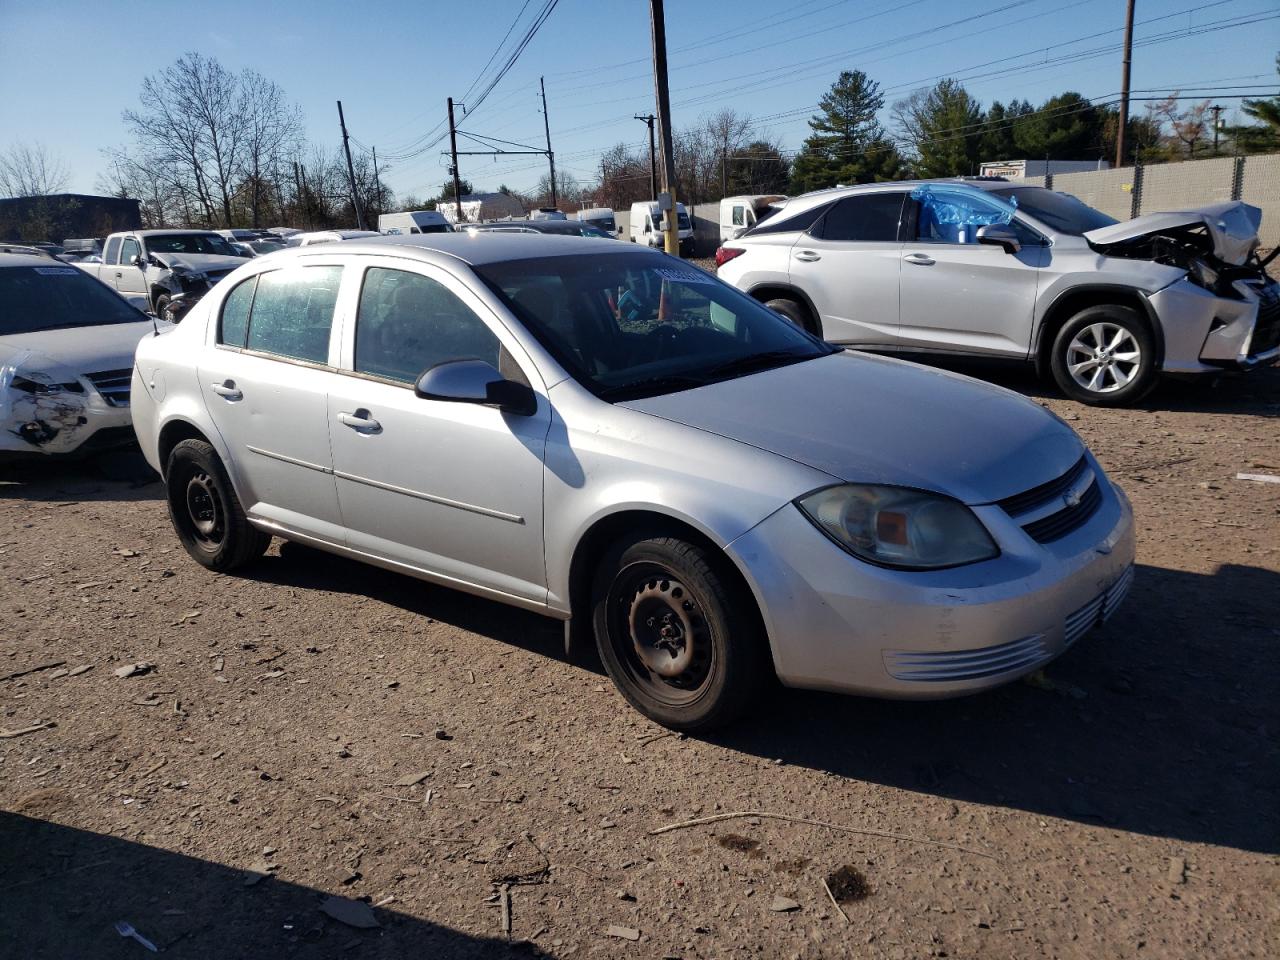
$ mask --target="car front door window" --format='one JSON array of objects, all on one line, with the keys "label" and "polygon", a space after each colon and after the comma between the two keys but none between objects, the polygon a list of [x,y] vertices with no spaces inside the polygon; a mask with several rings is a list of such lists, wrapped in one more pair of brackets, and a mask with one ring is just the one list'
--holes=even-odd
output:
[{"label": "car front door window", "polygon": [[500,342],[478,316],[466,307],[456,295],[435,279],[406,271],[374,267],[367,270],[362,287],[357,316],[353,367],[355,371],[411,384],[428,368],[451,360],[480,359],[499,367]]}]

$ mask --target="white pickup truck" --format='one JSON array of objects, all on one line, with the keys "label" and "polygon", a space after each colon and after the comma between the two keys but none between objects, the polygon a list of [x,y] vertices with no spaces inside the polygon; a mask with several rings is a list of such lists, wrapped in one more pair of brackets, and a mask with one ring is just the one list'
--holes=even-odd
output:
[{"label": "white pickup truck", "polygon": [[137,230],[111,234],[107,238],[100,261],[81,261],[74,264],[124,295],[141,295],[146,297],[154,314],[166,319],[177,319],[168,315],[170,302],[178,294],[184,294],[185,307],[191,306],[218,281],[244,262],[227,240],[210,230]]}]

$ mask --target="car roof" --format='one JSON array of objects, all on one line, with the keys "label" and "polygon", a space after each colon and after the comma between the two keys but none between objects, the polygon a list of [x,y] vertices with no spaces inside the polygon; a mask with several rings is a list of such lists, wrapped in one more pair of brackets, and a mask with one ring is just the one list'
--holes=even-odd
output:
[{"label": "car roof", "polygon": [[[0,268],[7,267],[28,267],[35,266],[48,268],[51,264],[51,258],[43,255],[34,255],[22,253],[4,253],[0,258]],[[52,261],[56,265],[63,265],[63,261]],[[16,244],[12,246],[20,246]]]},{"label": "car roof", "polygon": [[202,229],[178,228],[171,229],[153,229],[120,231],[120,232],[142,237],[147,237],[157,235],[173,235],[177,234],[190,235],[206,235],[210,234],[219,235],[217,231]]},{"label": "car roof", "polygon": [[473,234],[465,231],[416,235],[394,235],[347,241],[338,249],[321,245],[295,248],[270,255],[279,256],[290,253],[294,256],[329,256],[335,253],[362,255],[385,255],[392,252],[427,261],[434,259],[432,254],[444,254],[473,266],[506,261],[547,257],[626,252],[645,255],[664,256],[660,251],[633,245],[601,245],[599,238],[538,233],[507,233],[491,231],[478,231]]}]

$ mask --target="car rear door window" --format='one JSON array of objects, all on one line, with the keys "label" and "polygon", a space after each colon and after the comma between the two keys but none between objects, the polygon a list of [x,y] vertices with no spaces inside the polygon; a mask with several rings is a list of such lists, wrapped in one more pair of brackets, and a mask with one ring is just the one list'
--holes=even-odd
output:
[{"label": "car rear door window", "polygon": [[354,371],[413,384],[425,370],[440,363],[465,359],[481,359],[499,368],[500,342],[486,324],[449,289],[433,278],[401,270],[373,267],[366,272],[360,296],[355,333]]},{"label": "car rear door window", "polygon": [[118,256],[122,238],[118,236],[109,237],[103,259],[104,264],[109,265],[116,265],[119,263]]},{"label": "car rear door window", "polygon": [[260,274],[251,306],[246,343],[246,348],[288,358],[324,364],[328,359],[331,327],[342,271],[341,266],[309,266],[283,269]]},{"label": "car rear door window", "polygon": [[819,227],[821,239],[831,241],[860,242],[894,242],[898,240],[899,224],[905,193],[898,191],[849,196],[837,202],[826,214]]},{"label": "car rear door window", "polygon": [[237,285],[223,302],[219,324],[218,343],[242,348],[246,345],[250,312],[258,277],[253,276]]}]

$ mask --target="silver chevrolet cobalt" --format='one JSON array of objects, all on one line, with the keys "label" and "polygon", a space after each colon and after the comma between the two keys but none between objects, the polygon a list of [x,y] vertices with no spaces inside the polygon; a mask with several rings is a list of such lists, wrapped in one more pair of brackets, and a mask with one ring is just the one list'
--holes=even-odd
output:
[{"label": "silver chevrolet cobalt", "polygon": [[1017,394],[943,371],[833,348],[704,272],[658,252],[570,237],[462,233],[364,240],[286,251],[250,260],[207,295],[176,330],[142,340],[133,377],[133,419],[144,454],[165,479],[173,528],[193,559],[224,572],[254,561],[277,536],[562,619],[570,653],[592,642],[620,691],[643,714],[676,729],[705,729],[732,719],[773,675],[789,686],[902,698],[944,697],[989,689],[1042,666],[1111,614],[1130,587],[1134,549],[1131,508],[1074,432],[1054,415]]}]

